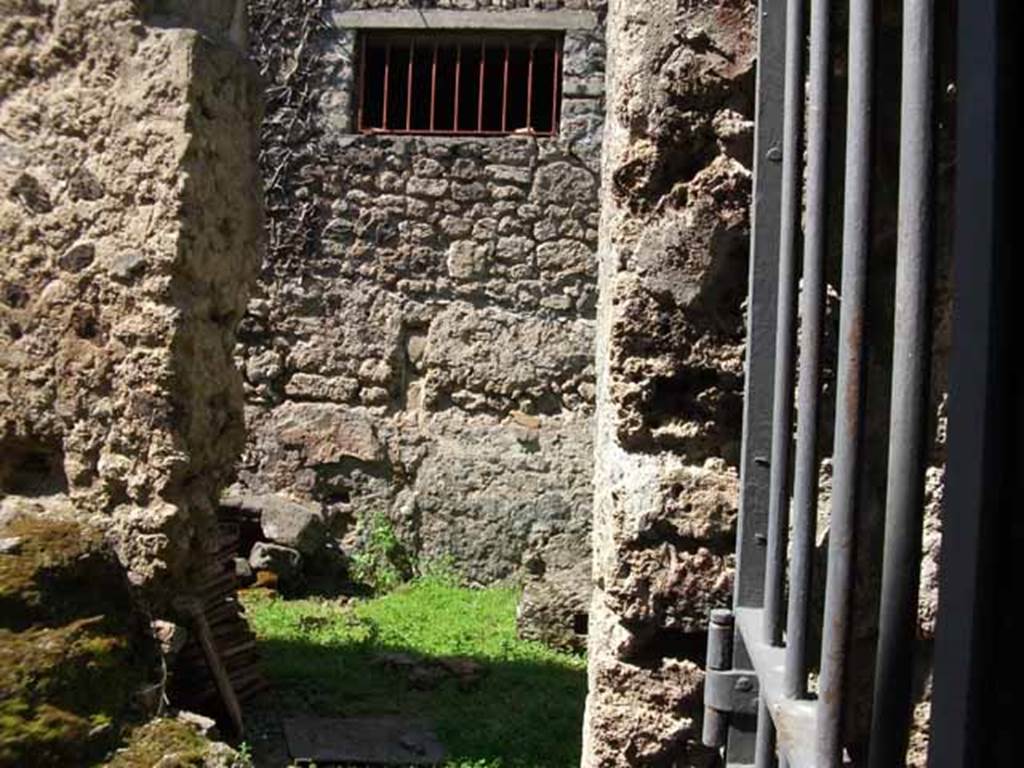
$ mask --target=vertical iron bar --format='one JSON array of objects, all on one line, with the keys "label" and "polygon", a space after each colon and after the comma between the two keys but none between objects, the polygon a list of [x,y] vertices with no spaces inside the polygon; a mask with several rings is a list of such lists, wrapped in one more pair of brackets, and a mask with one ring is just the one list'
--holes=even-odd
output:
[{"label": "vertical iron bar", "polygon": [[782,644],[784,584],[786,560],[789,503],[788,484],[791,455],[797,272],[796,251],[800,215],[801,161],[800,139],[804,96],[803,56],[804,38],[804,0],[787,0],[787,32],[784,113],[783,162],[776,337],[776,353],[774,370],[773,425],[770,475],[769,518],[764,608],[764,642],[777,646]]},{"label": "vertical iron bar", "polygon": [[[785,15],[777,0],[759,0],[757,89],[753,194],[746,339],[739,508],[736,556],[737,561],[734,600],[735,607],[760,607],[763,603],[765,554],[764,541],[768,503],[769,455],[771,439],[770,419],[774,354],[780,206],[780,145],[783,129],[782,102],[785,48]],[[757,718],[732,716],[729,725],[727,762],[743,764],[755,761]],[[749,668],[751,663],[741,636],[736,635],[732,660],[734,668]]]},{"label": "vertical iron bar", "polygon": [[800,326],[797,431],[793,495],[793,539],[790,573],[786,639],[786,666],[783,683],[784,695],[801,699],[807,692],[807,642],[812,560],[817,510],[818,442],[817,438],[821,387],[821,354],[825,288],[824,281],[827,229],[827,137],[829,108],[830,42],[830,0],[812,0],[810,18],[809,86],[807,124],[807,159],[806,226],[800,299]]},{"label": "vertical iron bar", "polygon": [[359,37],[360,57],[358,95],[359,102],[357,112],[357,131],[362,132],[364,129],[364,122],[365,118],[364,114],[366,98],[366,82],[367,78],[366,63],[366,58],[367,38],[365,34]]},{"label": "vertical iron bar", "polygon": [[999,615],[1015,609],[1003,602],[1007,583],[999,584],[1000,539],[1006,539],[1008,521],[1019,514],[1019,497],[1012,496],[1013,473],[1019,472],[1019,433],[1012,417],[1012,401],[1020,397],[1013,372],[1017,364],[1009,339],[1019,338],[1017,287],[1012,264],[1020,262],[1014,234],[1018,232],[1014,151],[1020,124],[1019,105],[1006,95],[1020,93],[1019,52],[1020,12],[1014,0],[971,0],[958,8],[956,232],[953,260],[953,336],[949,373],[948,449],[942,519],[945,546],[941,557],[929,758],[930,768],[969,768],[991,764],[993,735],[1002,729],[1012,740],[1018,712],[1000,707],[991,687],[1015,683],[1019,676],[1007,670],[1018,666],[1011,658],[993,656],[998,647]]},{"label": "vertical iron bar", "polygon": [[869,767],[880,768],[904,763],[910,724],[913,647],[917,610],[923,505],[930,353],[930,292],[934,198],[932,180],[934,136],[934,0],[905,0],[903,5],[902,88],[899,201],[894,340],[886,512],[878,643],[869,761]]},{"label": "vertical iron bar", "polygon": [[431,87],[430,110],[430,129],[432,133],[435,129],[436,103],[437,79],[438,53],[438,44],[435,40],[433,48],[433,54],[431,72]]},{"label": "vertical iron bar", "polygon": [[409,59],[407,71],[407,90],[406,113],[406,131],[411,130],[412,110],[413,71],[414,64],[415,40],[411,38],[409,46]]},{"label": "vertical iron bar", "polygon": [[561,44],[556,42],[554,49],[553,76],[552,90],[553,92],[552,103],[551,126],[550,134],[554,135],[558,133],[558,121],[559,91],[561,83]]},{"label": "vertical iron bar", "polygon": [[871,142],[874,66],[874,0],[851,0],[849,24],[849,70],[841,296],[836,411],[834,437],[834,473],[830,522],[817,724],[816,751],[818,768],[839,768],[843,750],[841,741],[846,662],[849,641],[850,607],[865,393],[864,370],[866,295],[869,251],[872,148]]},{"label": "vertical iron bar", "polygon": [[532,129],[532,105],[534,81],[534,69],[536,44],[531,42],[529,53],[527,92],[526,117],[526,128]]},{"label": "vertical iron bar", "polygon": [[481,57],[479,69],[478,107],[478,133],[483,131],[484,88],[484,82],[486,71],[486,41],[481,41]]},{"label": "vertical iron bar", "polygon": [[760,607],[763,603],[764,577],[764,540],[768,490],[768,461],[771,439],[770,417],[775,339],[777,264],[779,237],[780,144],[783,127],[781,100],[785,38],[784,19],[774,0],[761,0],[757,85],[755,166],[751,228],[751,246],[743,408],[743,441],[740,473],[741,479],[737,541],[737,578],[734,607]]},{"label": "vertical iron bar", "polygon": [[507,132],[508,95],[509,87],[509,80],[510,46],[506,41],[504,48],[503,94],[502,95],[502,132]]},{"label": "vertical iron bar", "polygon": [[459,132],[459,114],[460,100],[461,78],[461,70],[463,46],[460,41],[457,46],[455,77],[453,129],[454,132]]},{"label": "vertical iron bar", "polygon": [[389,107],[390,73],[390,68],[392,52],[392,45],[390,39],[386,46],[383,93],[382,127],[386,130],[388,127]]}]

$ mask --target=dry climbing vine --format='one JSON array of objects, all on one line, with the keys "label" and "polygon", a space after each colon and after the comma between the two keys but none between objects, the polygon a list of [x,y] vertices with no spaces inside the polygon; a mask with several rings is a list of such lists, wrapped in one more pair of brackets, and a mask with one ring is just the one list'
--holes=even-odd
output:
[{"label": "dry climbing vine", "polygon": [[316,118],[318,83],[322,50],[320,40],[326,29],[327,0],[250,0],[252,53],[264,80],[266,98],[260,161],[265,187],[267,222],[267,267],[271,269],[314,254],[323,224],[323,214],[320,208],[320,182],[316,172],[321,134]]}]

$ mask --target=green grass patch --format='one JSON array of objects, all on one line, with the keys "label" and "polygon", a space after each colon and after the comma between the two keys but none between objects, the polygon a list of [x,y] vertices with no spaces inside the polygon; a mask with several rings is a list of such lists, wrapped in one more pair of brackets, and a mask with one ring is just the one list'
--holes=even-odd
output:
[{"label": "green grass patch", "polygon": [[[251,592],[244,597],[249,619],[259,639],[266,667],[274,686],[274,698],[282,711],[342,716],[402,715],[423,717],[433,722],[450,755],[449,768],[568,768],[578,765],[585,689],[585,660],[580,656],[554,651],[540,644],[517,639],[515,629],[516,588],[473,590],[455,586],[447,579],[427,577],[378,598],[345,604],[313,599],[291,601]],[[406,653],[426,660],[456,656],[472,659],[483,667],[479,679],[469,684],[452,677],[425,691],[410,683],[408,671],[380,663],[382,654]]]}]

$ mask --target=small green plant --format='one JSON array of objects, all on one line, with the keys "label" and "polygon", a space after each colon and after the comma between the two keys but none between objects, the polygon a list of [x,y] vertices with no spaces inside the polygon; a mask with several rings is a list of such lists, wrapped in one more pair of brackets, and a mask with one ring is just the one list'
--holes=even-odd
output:
[{"label": "small green plant", "polygon": [[247,766],[253,766],[253,755],[252,748],[248,741],[243,741],[239,745],[237,749],[241,764]]},{"label": "small green plant", "polygon": [[455,588],[464,586],[463,578],[456,565],[454,558],[450,555],[443,556],[425,561],[418,570],[417,579],[431,581],[445,586]]},{"label": "small green plant", "polygon": [[365,584],[378,594],[391,591],[414,576],[416,570],[413,557],[397,535],[392,524],[383,513],[376,513],[364,522],[364,540],[362,550],[354,556],[352,563],[352,574],[356,580]]}]

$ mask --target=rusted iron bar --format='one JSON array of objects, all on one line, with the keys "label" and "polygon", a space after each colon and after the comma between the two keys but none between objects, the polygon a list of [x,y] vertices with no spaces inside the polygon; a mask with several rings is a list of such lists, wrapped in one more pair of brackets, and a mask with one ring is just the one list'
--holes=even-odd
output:
[{"label": "rusted iron bar", "polygon": [[554,135],[558,133],[559,104],[561,77],[561,50],[560,46],[556,44],[553,51],[553,78],[552,89],[553,93],[552,100],[550,135]]},{"label": "rusted iron bar", "polygon": [[531,43],[529,50],[529,57],[527,83],[526,116],[526,128],[532,129],[532,109],[534,82],[535,56],[536,43]]},{"label": "rusted iron bar", "polygon": [[506,41],[504,48],[503,82],[502,103],[502,131],[507,132],[508,103],[509,89],[509,77],[510,49],[509,45]]},{"label": "rusted iron bar", "polygon": [[366,99],[366,91],[367,69],[366,58],[367,40],[364,38],[359,41],[360,55],[359,80],[358,87],[358,97],[359,101],[357,111],[357,130],[363,132],[365,119],[364,114]]},{"label": "rusted iron bar", "polygon": [[[360,64],[356,88],[358,101],[356,119],[357,129],[363,132],[481,136],[506,134],[521,127],[533,129],[536,134],[551,136],[557,133],[561,89],[560,78],[562,56],[559,44],[552,45],[553,69],[538,66],[537,50],[548,50],[547,45],[535,39],[525,39],[521,45],[508,40],[482,38],[480,42],[475,125],[466,126],[460,114],[467,106],[462,94],[465,41],[455,38],[450,52],[442,50],[443,40],[428,35],[366,36],[361,39]],[[382,111],[378,122],[369,115],[369,68],[375,65],[366,51],[373,40],[384,49]],[[545,130],[537,130],[534,125],[538,118],[535,101],[541,76],[552,85],[552,124]],[[427,98],[425,78],[417,94],[417,53],[430,46],[429,106],[422,106],[427,114],[421,115],[416,106]],[[446,86],[453,86],[452,126],[439,128],[438,99]],[[519,125],[522,118],[512,111],[514,77],[525,77],[525,124]],[[499,106],[497,77],[488,82],[488,54],[494,52],[496,46],[505,53],[501,62],[492,62],[491,66],[501,66],[501,93]],[[392,75],[405,77],[404,103],[392,105]],[[408,57],[403,76],[393,71],[394,50],[408,44]],[[518,67],[513,69],[512,54],[521,52],[525,55],[525,73]]]},{"label": "rusted iron bar", "polygon": [[406,119],[405,123],[407,132],[412,129],[412,98],[414,74],[415,40],[411,39],[409,45],[409,59],[407,69]]},{"label": "rusted iron bar", "polygon": [[383,90],[383,100],[382,127],[385,131],[388,128],[390,84],[390,69],[392,53],[392,45],[390,41],[386,44],[385,55],[384,79]]},{"label": "rusted iron bar", "polygon": [[818,491],[818,427],[821,391],[821,357],[825,288],[824,281],[827,229],[827,176],[830,51],[829,37],[830,0],[812,0],[810,8],[810,43],[807,123],[806,218],[800,305],[799,373],[796,446],[792,514],[792,540],[786,632],[786,668],[784,676],[784,694],[791,698],[803,698],[807,692],[808,657],[807,646],[811,582],[811,567],[815,535]]},{"label": "rusted iron bar", "polygon": [[903,5],[902,92],[895,315],[886,512],[878,642],[869,760],[870,768],[904,764],[910,729],[913,654],[919,585],[930,364],[930,290],[932,270],[934,194],[932,180],[934,140],[934,0],[905,0]]},{"label": "rusted iron bar", "polygon": [[456,59],[455,76],[453,119],[453,131],[457,133],[459,130],[459,113],[460,101],[461,79],[461,71],[463,50],[463,46],[460,42],[457,47]]},{"label": "rusted iron bar", "polygon": [[483,133],[484,90],[484,82],[486,74],[486,42],[481,42],[481,53],[479,69],[478,100],[478,132]]},{"label": "rusted iron bar", "polygon": [[842,760],[842,722],[851,615],[852,585],[865,401],[865,322],[867,307],[867,272],[869,255],[874,61],[874,0],[851,0],[849,24],[849,71],[844,206],[843,247],[836,409],[833,458],[834,469],[826,582],[825,607],[817,713],[816,757],[819,768],[838,768]]},{"label": "rusted iron bar", "polygon": [[433,48],[433,55],[431,69],[431,90],[429,123],[430,131],[434,133],[435,127],[436,104],[437,82],[438,50],[438,43],[435,41]]},{"label": "rusted iron bar", "polygon": [[[403,129],[390,129],[385,133],[389,134],[409,136],[416,135],[453,136],[480,137],[498,136],[509,135],[501,130],[485,130],[481,131],[471,130],[463,130],[455,131],[446,129],[431,132],[414,128],[409,130]],[[545,133],[543,135],[550,135]]]}]

